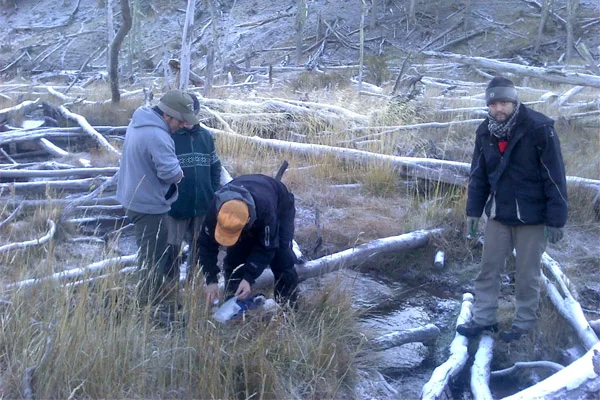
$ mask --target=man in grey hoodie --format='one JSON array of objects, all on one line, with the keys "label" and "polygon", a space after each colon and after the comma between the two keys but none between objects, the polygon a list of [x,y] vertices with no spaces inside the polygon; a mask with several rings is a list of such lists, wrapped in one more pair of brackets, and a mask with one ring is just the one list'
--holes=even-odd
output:
[{"label": "man in grey hoodie", "polygon": [[138,263],[139,279],[137,296],[140,305],[161,302],[161,286],[168,280],[177,278],[170,275],[171,261],[168,256],[166,216],[172,204],[178,197],[177,184],[184,176],[179,164],[171,134],[188,124],[193,125],[198,123],[193,108],[193,99],[189,95],[178,90],[171,90],[166,93],[154,108],[140,107],[134,113],[127,129],[121,158],[116,198],[125,207],[127,218],[133,222],[138,246]]}]

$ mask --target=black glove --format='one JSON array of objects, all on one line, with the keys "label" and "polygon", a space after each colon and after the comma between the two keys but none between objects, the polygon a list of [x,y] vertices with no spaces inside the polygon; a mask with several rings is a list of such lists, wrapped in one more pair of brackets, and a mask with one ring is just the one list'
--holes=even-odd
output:
[{"label": "black glove", "polygon": [[551,244],[555,244],[556,243],[562,239],[564,235],[564,232],[562,228],[546,226],[545,229],[545,235],[548,240]]}]

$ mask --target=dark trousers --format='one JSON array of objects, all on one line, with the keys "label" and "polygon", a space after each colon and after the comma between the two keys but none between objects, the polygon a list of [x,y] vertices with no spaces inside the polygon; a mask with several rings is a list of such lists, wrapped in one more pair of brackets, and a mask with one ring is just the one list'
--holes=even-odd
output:
[{"label": "dark trousers", "polygon": [[138,270],[137,298],[140,305],[155,304],[160,301],[161,289],[166,281],[174,280],[171,273],[172,263],[169,248],[167,241],[167,229],[166,220],[167,214],[149,214],[139,213],[131,210],[127,210],[126,214],[128,218],[134,225],[136,240],[139,249],[137,258]]},{"label": "dark trousers", "polygon": [[[292,249],[287,248],[277,250],[270,266],[274,276],[275,284],[274,290],[275,300],[282,305],[288,303],[295,308],[297,299],[298,276],[294,266],[295,258]],[[225,296],[228,297],[234,295],[240,283],[244,278],[244,265],[254,245],[252,241],[240,241],[235,245],[227,249],[227,253],[224,260]]]}]

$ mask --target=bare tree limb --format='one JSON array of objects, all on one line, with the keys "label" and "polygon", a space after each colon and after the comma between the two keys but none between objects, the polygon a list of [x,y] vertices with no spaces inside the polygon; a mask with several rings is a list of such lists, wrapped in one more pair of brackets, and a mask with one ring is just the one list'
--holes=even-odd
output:
[{"label": "bare tree limb", "polygon": [[[450,346],[450,357],[441,365],[434,370],[429,380],[424,386],[421,393],[421,399],[440,399],[451,378],[457,375],[465,365],[468,358],[468,339],[456,332],[455,337]],[[456,325],[458,326],[471,320],[472,316],[473,295],[466,292],[463,296],[463,301]]]},{"label": "bare tree limb", "polygon": [[552,82],[595,87],[600,89],[600,76],[571,72],[560,71],[552,69],[521,65],[480,57],[473,57],[450,53],[443,53],[428,51],[424,51],[423,54],[434,57],[449,59],[463,64],[492,69],[497,71],[513,73],[517,75],[533,77]]},{"label": "bare tree limb", "polygon": [[4,253],[13,250],[18,249],[22,249],[43,244],[51,240],[56,232],[56,228],[55,224],[52,220],[48,219],[47,222],[49,226],[48,232],[43,236],[37,239],[16,243],[11,243],[0,247],[0,253]]}]

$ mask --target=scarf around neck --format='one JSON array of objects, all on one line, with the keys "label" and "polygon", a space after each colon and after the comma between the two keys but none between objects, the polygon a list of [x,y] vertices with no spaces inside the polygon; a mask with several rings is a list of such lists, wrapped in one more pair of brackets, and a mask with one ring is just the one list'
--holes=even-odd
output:
[{"label": "scarf around neck", "polygon": [[502,140],[508,140],[511,131],[515,125],[516,121],[517,114],[520,107],[520,100],[515,105],[515,109],[511,116],[507,120],[503,122],[497,122],[488,111],[488,128],[491,134]]}]

